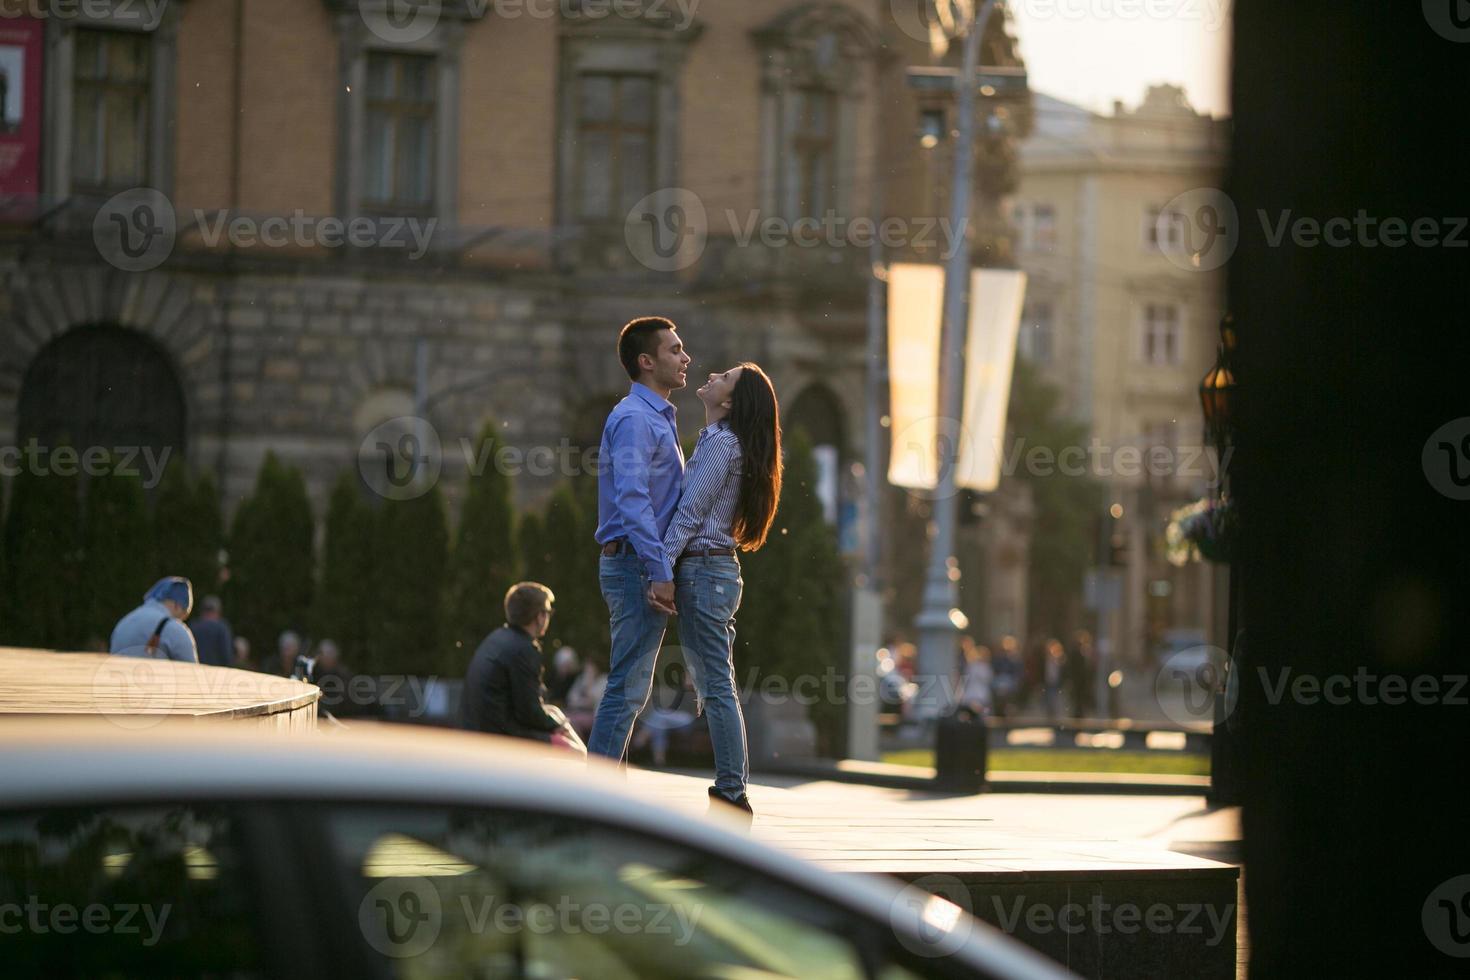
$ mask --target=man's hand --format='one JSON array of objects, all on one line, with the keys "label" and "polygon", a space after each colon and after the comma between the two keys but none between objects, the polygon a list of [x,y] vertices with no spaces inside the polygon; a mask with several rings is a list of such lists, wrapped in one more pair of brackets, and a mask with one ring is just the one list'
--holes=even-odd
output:
[{"label": "man's hand", "polygon": [[666,615],[672,615],[676,613],[675,602],[675,589],[673,581],[652,583],[647,594],[648,600],[654,609]]}]

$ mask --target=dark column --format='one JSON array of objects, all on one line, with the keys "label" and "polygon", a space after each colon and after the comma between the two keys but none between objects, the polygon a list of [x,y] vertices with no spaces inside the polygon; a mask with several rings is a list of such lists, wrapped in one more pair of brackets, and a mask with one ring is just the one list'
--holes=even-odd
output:
[{"label": "dark column", "polygon": [[[1243,0],[1235,6],[1235,162],[1231,188],[1242,239],[1229,269],[1232,310],[1240,332],[1238,379],[1242,387],[1242,452],[1233,471],[1246,534],[1239,569],[1251,667],[1243,692],[1243,782],[1252,976],[1448,976],[1461,974],[1470,960],[1451,958],[1430,940],[1455,916],[1470,931],[1470,906],[1424,910],[1432,893],[1447,879],[1470,873],[1465,790],[1470,775],[1470,706],[1369,705],[1352,689],[1352,704],[1323,704],[1295,698],[1290,688],[1273,704],[1259,672],[1276,685],[1288,667],[1293,676],[1355,674],[1438,678],[1439,700],[1470,672],[1470,504],[1437,491],[1422,461],[1427,439],[1447,422],[1470,415],[1469,232],[1450,218],[1470,213],[1470,42],[1449,39],[1461,4]],[[1365,215],[1377,222],[1369,231],[1348,230],[1353,244],[1303,246],[1293,242],[1289,221]],[[1382,243],[1383,220],[1430,218],[1439,237],[1458,235],[1456,247]],[[1274,246],[1269,239],[1284,215],[1287,237]],[[1358,234],[1373,234],[1377,247],[1365,247]],[[1456,441],[1462,470],[1470,463]]]}]

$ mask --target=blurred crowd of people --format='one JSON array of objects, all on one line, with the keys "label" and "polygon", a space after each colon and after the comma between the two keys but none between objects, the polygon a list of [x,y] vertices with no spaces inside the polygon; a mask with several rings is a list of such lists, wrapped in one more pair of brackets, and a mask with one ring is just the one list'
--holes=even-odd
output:
[{"label": "blurred crowd of people", "polygon": [[[337,718],[381,716],[382,712],[376,689],[378,678],[356,675],[347,664],[339,644],[329,637],[313,641],[294,630],[285,630],[276,638],[275,651],[257,660],[247,638],[234,633],[219,596],[206,595],[195,605],[193,586],[187,577],[171,576],[160,580],[146,593],[141,604],[121,617],[114,629],[107,649],[115,655],[164,659],[265,673],[312,683],[322,689],[321,709]],[[518,677],[515,695],[547,711],[585,743],[607,683],[606,658],[582,657],[569,646],[558,647],[543,670],[540,635],[525,634],[530,624],[508,623],[487,637],[482,649],[507,629],[532,641],[524,646],[534,652],[523,685]],[[642,727],[640,745],[656,740],[655,755],[662,757],[670,720],[653,712]],[[464,703],[460,721],[468,727],[492,730],[515,726],[509,712],[497,721],[469,718],[480,706]],[[486,682],[497,690],[490,697],[510,699],[510,680],[498,676]],[[549,620],[550,590],[532,582],[515,587],[545,596]]]},{"label": "blurred crowd of people", "polygon": [[[1023,652],[1019,639],[1011,634],[1000,637],[993,645],[982,644],[969,634],[961,636],[961,655],[951,679],[952,703],[987,717],[1015,717],[1039,710],[1047,719],[1094,717],[1099,707],[1096,702],[1098,659],[1092,635],[1079,629],[1066,644],[1054,636],[1038,635],[1029,640]],[[905,721],[919,688],[914,676],[917,670],[917,646],[900,638],[876,652],[881,706]]]}]

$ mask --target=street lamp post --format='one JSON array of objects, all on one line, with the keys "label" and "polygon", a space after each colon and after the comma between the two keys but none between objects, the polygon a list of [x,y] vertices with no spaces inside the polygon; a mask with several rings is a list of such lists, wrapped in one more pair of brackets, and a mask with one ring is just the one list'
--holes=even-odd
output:
[{"label": "street lamp post", "polygon": [[[970,255],[968,247],[959,247],[948,259],[945,276],[939,385],[938,418],[947,424],[936,426],[937,473],[933,507],[933,531],[921,611],[915,621],[918,632],[918,692],[914,703],[916,719],[926,724],[934,722],[949,709],[949,681],[956,663],[961,619],[958,610],[958,567],[954,557],[957,495],[956,470],[960,448],[957,437],[963,406],[963,365],[966,342]],[[963,66],[956,80],[958,114],[951,193],[951,227],[968,230],[971,207],[976,85],[981,40],[996,0],[986,0],[971,20],[964,35]]]}]

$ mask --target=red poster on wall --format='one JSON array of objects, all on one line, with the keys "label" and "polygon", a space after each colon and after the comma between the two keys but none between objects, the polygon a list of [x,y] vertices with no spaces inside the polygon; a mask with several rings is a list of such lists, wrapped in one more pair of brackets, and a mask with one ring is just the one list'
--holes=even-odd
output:
[{"label": "red poster on wall", "polygon": [[40,189],[40,151],[42,135],[42,63],[44,55],[44,22],[34,18],[0,19],[0,199],[6,212],[15,212],[35,203]]}]

